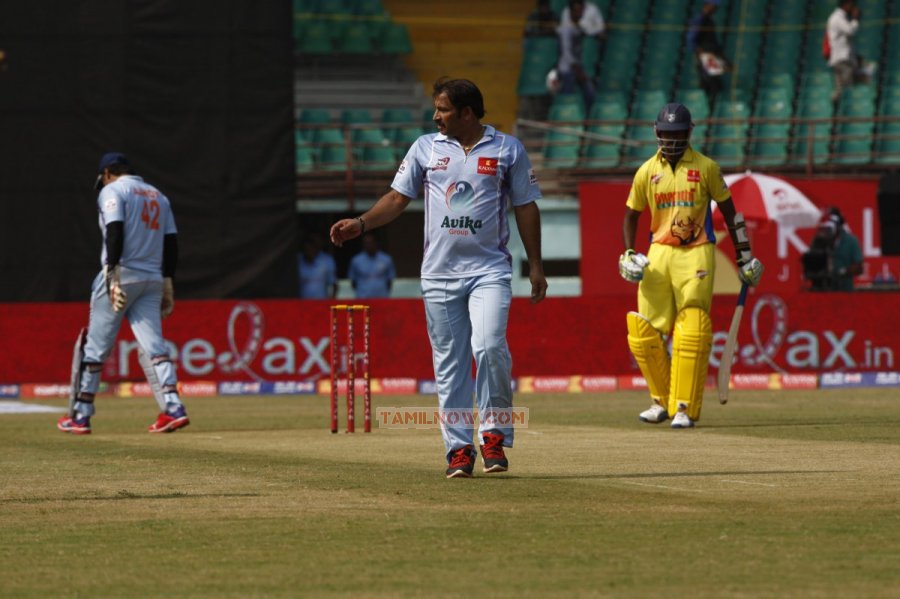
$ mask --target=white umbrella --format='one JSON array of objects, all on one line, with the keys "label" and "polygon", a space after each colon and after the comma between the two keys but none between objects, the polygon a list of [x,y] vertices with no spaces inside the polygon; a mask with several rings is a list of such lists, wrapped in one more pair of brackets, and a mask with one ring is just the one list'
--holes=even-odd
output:
[{"label": "white umbrella", "polygon": [[[775,177],[747,171],[746,173],[727,175],[724,179],[729,188],[737,211],[743,213],[746,222],[761,225],[774,222],[782,226],[798,228],[811,228],[816,226],[821,218],[822,211],[798,189],[785,180]],[[724,228],[724,222],[719,211],[714,209],[714,221]]]}]

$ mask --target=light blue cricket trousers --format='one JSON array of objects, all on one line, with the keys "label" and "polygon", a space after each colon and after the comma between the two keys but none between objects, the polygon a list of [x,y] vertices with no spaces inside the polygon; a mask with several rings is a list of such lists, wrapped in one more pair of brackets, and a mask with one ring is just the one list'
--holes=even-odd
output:
[{"label": "light blue cricket trousers", "polygon": [[[448,458],[452,451],[473,443],[473,423],[451,423],[454,419],[443,416],[449,413],[472,412],[474,395],[479,414],[479,444],[483,433],[488,430],[503,433],[505,446],[513,447],[514,427],[494,424],[488,429],[483,429],[484,414],[491,410],[508,410],[512,408],[511,359],[506,336],[512,294],[510,273],[493,273],[485,275],[456,279],[422,279],[422,288],[429,336],[433,352],[433,361],[441,416],[441,428]],[[474,382],[472,376],[473,355],[476,371]]]},{"label": "light blue cricket trousers", "polygon": [[[90,307],[90,318],[84,352],[84,363],[101,365],[108,357],[114,346],[123,318],[127,317],[137,341],[151,359],[162,389],[165,403],[159,406],[161,411],[170,411],[181,404],[176,390],[177,380],[174,366],[168,357],[168,349],[163,338],[160,311],[163,283],[159,281],[142,281],[122,284],[127,296],[127,304],[121,312],[115,312],[109,299],[104,278],[102,272],[93,281]],[[85,368],[82,374],[80,391],[94,395],[100,386],[101,369]],[[91,416],[96,412],[93,403],[76,401],[75,410],[83,416]]]}]

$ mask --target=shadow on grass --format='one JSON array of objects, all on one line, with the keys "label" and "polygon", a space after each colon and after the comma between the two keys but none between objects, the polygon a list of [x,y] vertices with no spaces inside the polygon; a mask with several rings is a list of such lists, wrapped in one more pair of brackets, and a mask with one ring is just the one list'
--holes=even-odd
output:
[{"label": "shadow on grass", "polygon": [[607,474],[588,474],[578,475],[574,474],[554,475],[518,475],[502,474],[494,476],[486,475],[477,477],[483,480],[500,480],[504,479],[527,480],[567,480],[590,479],[604,479],[608,480],[625,479],[680,478],[730,476],[749,476],[819,474],[826,474],[847,472],[843,470],[771,470],[767,471],[726,471],[704,472],[678,472]]},{"label": "shadow on grass", "polygon": [[0,499],[0,504],[28,503],[26,504],[53,502],[96,501],[141,500],[160,500],[206,498],[224,498],[261,497],[260,493],[214,493],[200,494],[176,492],[161,494],[141,494],[122,490],[113,495],[72,496],[56,497],[28,497]]}]

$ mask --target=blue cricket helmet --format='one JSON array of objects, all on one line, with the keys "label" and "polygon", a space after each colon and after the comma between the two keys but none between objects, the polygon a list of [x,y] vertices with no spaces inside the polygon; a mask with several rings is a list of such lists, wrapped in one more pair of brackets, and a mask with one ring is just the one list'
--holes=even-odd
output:
[{"label": "blue cricket helmet", "polygon": [[689,131],[693,126],[691,114],[687,107],[679,103],[667,103],[660,111],[655,122],[655,126],[658,131]]}]

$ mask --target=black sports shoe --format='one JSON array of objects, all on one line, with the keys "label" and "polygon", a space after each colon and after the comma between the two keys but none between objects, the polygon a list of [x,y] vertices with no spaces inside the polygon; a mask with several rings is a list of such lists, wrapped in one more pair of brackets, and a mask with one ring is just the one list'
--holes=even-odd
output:
[{"label": "black sports shoe", "polygon": [[483,469],[484,473],[504,472],[508,470],[508,460],[505,455],[503,445],[504,435],[500,433],[487,432],[482,435],[483,443],[481,450],[484,465]]},{"label": "black sports shoe", "polygon": [[467,478],[472,477],[475,460],[475,453],[472,445],[467,445],[463,447],[455,450],[451,454],[448,467],[446,471],[447,478],[453,478],[460,477]]}]

